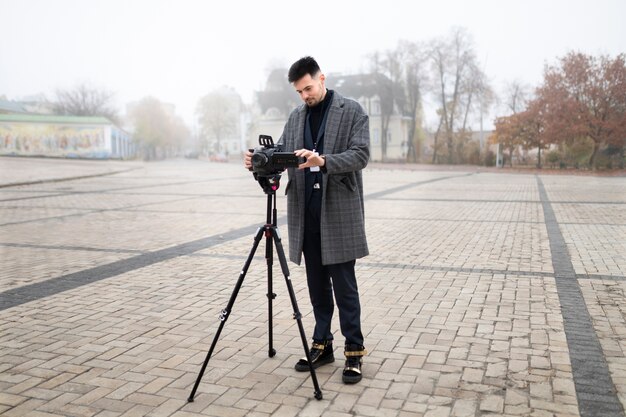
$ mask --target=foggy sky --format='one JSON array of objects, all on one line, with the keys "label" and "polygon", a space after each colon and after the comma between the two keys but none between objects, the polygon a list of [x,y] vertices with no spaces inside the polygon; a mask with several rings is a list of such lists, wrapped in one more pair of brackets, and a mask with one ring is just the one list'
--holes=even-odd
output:
[{"label": "foggy sky", "polygon": [[52,99],[55,89],[72,87],[82,81],[114,92],[122,114],[126,102],[139,100],[148,95],[176,105],[177,112],[191,125],[198,99],[220,85],[233,86],[247,103],[252,101],[253,91],[262,89],[269,69],[278,66],[286,67],[301,56],[313,55],[326,74],[335,72],[354,73],[365,69],[366,54],[395,47],[399,40],[424,41],[447,34],[454,25],[464,27],[473,36],[477,58],[499,94],[505,82],[519,80],[535,87],[541,81],[544,64],[554,64],[558,58],[573,50],[595,55],[606,54],[613,56],[626,51],[626,30],[623,23],[626,7],[624,0],[427,1],[365,0],[302,2],[282,0],[220,2],[195,0],[0,0],[0,94],[10,99],[41,93]]}]

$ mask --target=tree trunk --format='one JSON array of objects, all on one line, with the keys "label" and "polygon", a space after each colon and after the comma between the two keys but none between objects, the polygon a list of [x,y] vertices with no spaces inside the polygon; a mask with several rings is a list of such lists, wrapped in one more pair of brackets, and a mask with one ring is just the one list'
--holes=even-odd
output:
[{"label": "tree trunk", "polygon": [[387,135],[390,116],[384,115],[381,110],[381,158],[384,163],[387,159]]},{"label": "tree trunk", "polygon": [[447,132],[447,141],[448,155],[447,160],[448,164],[453,164],[453,160],[454,142],[454,137],[453,132]]},{"label": "tree trunk", "polygon": [[409,139],[407,143],[407,150],[406,161],[410,163],[415,163],[417,159],[415,149],[415,147],[412,139]]},{"label": "tree trunk", "polygon": [[538,149],[538,155],[537,168],[540,169],[542,168],[541,161],[541,146],[539,146]]},{"label": "tree trunk", "polygon": [[407,140],[408,140],[407,145],[407,162],[411,162],[413,163],[417,162],[416,146],[414,142],[415,138],[416,122],[414,118],[411,121],[409,128],[410,129],[409,134]]},{"label": "tree trunk", "polygon": [[588,165],[590,169],[595,171],[596,169],[596,160],[599,148],[598,144],[594,139],[593,141],[593,148],[592,153],[589,159]]},{"label": "tree trunk", "polygon": [[443,119],[441,116],[440,120],[439,125],[434,137],[434,144],[433,146],[434,150],[433,154],[432,163],[434,164],[436,163],[437,155],[437,150],[438,148],[437,143],[443,121]]}]

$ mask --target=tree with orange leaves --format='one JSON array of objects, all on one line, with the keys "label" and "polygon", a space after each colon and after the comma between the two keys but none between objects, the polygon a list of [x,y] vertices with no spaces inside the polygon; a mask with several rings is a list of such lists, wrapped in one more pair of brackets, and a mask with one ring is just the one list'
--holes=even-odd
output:
[{"label": "tree with orange leaves", "polygon": [[496,120],[496,131],[492,140],[502,143],[515,139],[521,141],[525,147],[534,147],[539,149],[538,166],[541,166],[541,149],[545,149],[551,144],[570,144],[579,139],[589,138],[594,145],[588,161],[589,168],[595,168],[598,152],[604,147],[610,146],[623,152],[626,142],[626,57],[623,53],[612,59],[607,56],[596,57],[572,52],[559,60],[559,65],[545,67],[543,84],[536,90],[536,98],[529,102],[526,111]]},{"label": "tree with orange leaves", "polygon": [[547,67],[544,73],[544,83],[537,91],[537,100],[543,102],[545,134],[557,143],[570,143],[578,138],[589,138],[594,144],[588,163],[590,168],[594,168],[598,151],[603,147],[608,145],[623,149],[626,144],[626,73],[625,54],[620,54],[614,60],[607,56],[596,57],[572,52],[560,60],[560,65]]}]

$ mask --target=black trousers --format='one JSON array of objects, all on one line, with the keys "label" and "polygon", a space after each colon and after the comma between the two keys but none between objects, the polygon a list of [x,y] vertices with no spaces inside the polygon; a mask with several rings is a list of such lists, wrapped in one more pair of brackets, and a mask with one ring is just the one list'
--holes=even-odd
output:
[{"label": "black trousers", "polygon": [[319,231],[319,218],[316,213],[307,210],[305,221],[305,235],[303,247],[309,293],[316,323],[313,335],[313,341],[320,342],[333,339],[331,324],[334,310],[333,293],[338,307],[341,331],[345,339],[345,343],[363,345],[364,339],[362,334],[360,316],[361,310],[355,271],[355,260],[338,264],[322,265],[320,232]]}]

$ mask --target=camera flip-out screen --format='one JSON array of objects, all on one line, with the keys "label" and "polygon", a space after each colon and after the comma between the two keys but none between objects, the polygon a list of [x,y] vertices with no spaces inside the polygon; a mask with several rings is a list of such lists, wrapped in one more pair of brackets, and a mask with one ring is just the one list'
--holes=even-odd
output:
[{"label": "camera flip-out screen", "polygon": [[294,153],[288,152],[275,152],[273,155],[273,164],[276,166],[288,168],[289,167],[298,167],[300,162],[298,157]]}]

